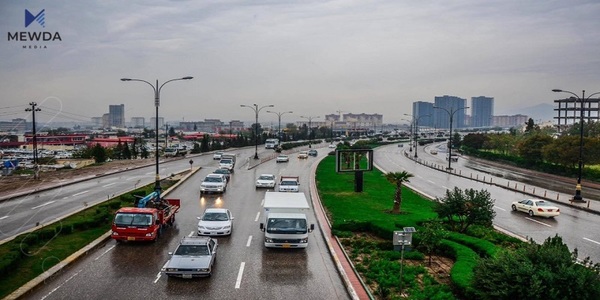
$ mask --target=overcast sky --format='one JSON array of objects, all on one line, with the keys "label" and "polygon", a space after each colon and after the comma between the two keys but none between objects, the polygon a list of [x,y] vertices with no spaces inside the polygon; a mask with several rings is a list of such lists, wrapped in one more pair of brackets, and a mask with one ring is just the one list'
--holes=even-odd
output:
[{"label": "overcast sky", "polygon": [[[568,97],[550,92],[555,87],[578,93],[600,92],[600,1],[534,1],[518,0],[402,1],[398,0],[362,1],[295,1],[289,0],[207,1],[113,0],[91,1],[24,1],[0,0],[0,30],[4,38],[0,43],[0,120],[31,117],[24,110],[29,102],[36,101],[43,112],[37,115],[38,121],[61,120],[86,120],[107,113],[110,104],[125,104],[126,120],[141,116],[147,120],[155,114],[154,95],[151,86],[142,82],[121,82],[120,77],[138,78],[161,84],[170,79],[191,76],[193,80],[169,82],[161,91],[160,115],[168,121],[199,121],[205,118],[254,120],[254,112],[240,104],[275,105],[274,111],[294,111],[283,117],[283,123],[302,119],[298,116],[323,116],[337,111],[382,114],[385,123],[399,123],[406,113],[410,114],[415,101],[433,102],[435,96],[450,95],[470,99],[475,96],[495,97],[495,115],[543,103],[554,105],[553,100]],[[9,40],[8,35],[16,32],[58,32],[62,41],[37,42]],[[45,28],[35,21],[25,28],[25,9],[35,15],[45,8]],[[264,113],[260,112],[260,122],[277,121],[277,115]],[[44,49],[23,49],[24,45],[41,45]]]}]

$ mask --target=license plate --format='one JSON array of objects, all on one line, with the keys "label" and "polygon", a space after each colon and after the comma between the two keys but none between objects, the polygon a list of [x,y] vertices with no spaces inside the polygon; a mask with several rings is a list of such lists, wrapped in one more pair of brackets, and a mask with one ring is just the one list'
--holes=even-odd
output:
[{"label": "license plate", "polygon": [[127,240],[132,241],[136,240],[135,239],[135,237],[128,237]]},{"label": "license plate", "polygon": [[549,208],[548,212],[552,212],[554,210],[550,209]]},{"label": "license plate", "polygon": [[182,278],[187,279],[191,279],[192,277],[192,275],[190,274],[184,274],[183,273]]},{"label": "license plate", "polygon": [[290,248],[290,244],[283,244],[282,247],[285,248]]}]

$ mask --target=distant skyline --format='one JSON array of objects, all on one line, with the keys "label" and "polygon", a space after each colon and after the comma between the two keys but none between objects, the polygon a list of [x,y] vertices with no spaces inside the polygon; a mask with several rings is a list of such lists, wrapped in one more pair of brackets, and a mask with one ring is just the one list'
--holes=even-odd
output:
[{"label": "distant skyline", "polygon": [[[580,94],[584,88],[587,95],[600,90],[600,1],[466,1],[189,1],[39,1],[18,1],[0,0],[0,31],[4,37],[0,43],[0,120],[31,117],[25,110],[32,100],[43,110],[35,116],[38,122],[63,121],[88,121],[107,112],[109,105],[125,104],[125,118],[128,123],[132,117],[154,117],[154,94],[150,86],[141,82],[121,82],[120,77],[138,78],[161,84],[170,79],[191,76],[192,80],[169,82],[161,91],[160,116],[167,120],[201,121],[208,118],[251,121],[255,113],[239,104],[275,105],[273,111],[295,111],[285,117],[285,122],[301,121],[300,115],[323,116],[340,110],[346,113],[382,114],[384,123],[400,123],[404,113],[411,113],[412,103],[418,101],[432,102],[436,96],[449,95],[467,99],[482,96],[495,98],[494,115],[511,114],[520,109],[543,104],[553,105],[553,100],[570,96],[551,92],[555,87]],[[260,122],[277,122],[277,115],[260,113]],[[49,41],[32,41],[31,33],[43,33]],[[32,15],[44,15],[26,24],[25,9]]]}]

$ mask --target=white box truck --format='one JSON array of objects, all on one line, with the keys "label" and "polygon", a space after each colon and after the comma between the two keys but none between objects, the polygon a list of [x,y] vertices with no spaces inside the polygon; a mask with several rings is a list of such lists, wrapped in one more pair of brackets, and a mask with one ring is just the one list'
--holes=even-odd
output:
[{"label": "white box truck", "polygon": [[314,224],[309,224],[307,215],[310,211],[310,207],[304,193],[266,192],[263,206],[264,222],[260,223],[260,228],[264,233],[264,243],[266,248],[306,248],[308,244],[308,234],[314,230]]}]

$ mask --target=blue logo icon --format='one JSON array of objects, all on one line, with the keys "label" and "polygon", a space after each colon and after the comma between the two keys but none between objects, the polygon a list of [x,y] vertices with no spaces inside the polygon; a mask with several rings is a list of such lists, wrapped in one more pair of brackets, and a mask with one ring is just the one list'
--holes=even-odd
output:
[{"label": "blue logo icon", "polygon": [[37,15],[33,15],[31,12],[26,9],[25,10],[25,27],[27,27],[32,23],[35,21],[41,25],[43,27],[45,27],[45,9],[41,10]]}]

